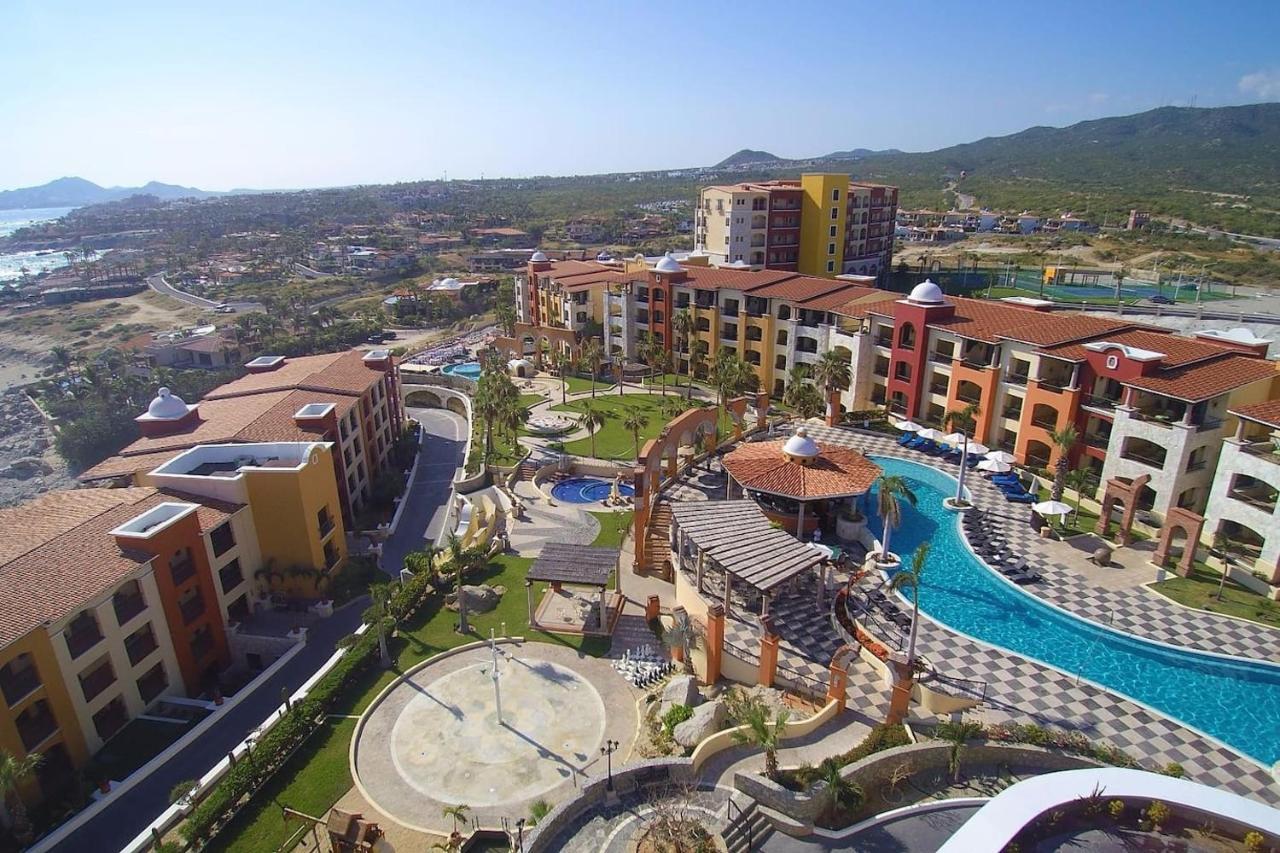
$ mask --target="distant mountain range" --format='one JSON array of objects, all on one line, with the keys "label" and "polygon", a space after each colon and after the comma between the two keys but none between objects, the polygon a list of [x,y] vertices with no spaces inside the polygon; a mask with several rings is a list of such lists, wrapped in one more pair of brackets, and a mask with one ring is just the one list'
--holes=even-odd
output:
[{"label": "distant mountain range", "polygon": [[136,195],[148,195],[167,200],[185,198],[204,198],[226,194],[152,181],[140,187],[102,187],[81,177],[63,177],[39,186],[0,191],[0,210],[61,207],[75,207],[119,200]]},{"label": "distant mountain range", "polygon": [[764,168],[786,166],[790,164],[827,161],[859,160],[872,155],[900,153],[897,149],[874,150],[863,148],[856,148],[844,151],[838,151],[816,157],[796,160],[789,160],[765,151],[749,149],[742,149],[711,167],[715,169],[738,168]]}]

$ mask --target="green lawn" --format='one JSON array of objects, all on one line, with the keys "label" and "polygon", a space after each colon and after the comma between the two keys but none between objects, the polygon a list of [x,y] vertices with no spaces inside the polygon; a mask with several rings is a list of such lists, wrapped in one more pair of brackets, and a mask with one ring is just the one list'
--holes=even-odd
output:
[{"label": "green lawn", "polygon": [[[568,377],[567,384],[569,394],[588,392],[591,390],[592,384],[589,378],[582,376],[573,375]],[[595,385],[597,392],[603,389],[613,388],[614,384],[612,380],[600,378],[596,380]]]},{"label": "green lawn", "polygon": [[[524,578],[533,559],[511,555],[500,555],[481,573],[467,576],[467,582],[506,586],[507,591],[493,612],[469,615],[471,634],[463,636],[454,631],[458,614],[443,608],[443,596],[435,596],[410,620],[399,628],[398,635],[389,640],[394,663],[389,671],[373,667],[347,691],[331,712],[335,715],[357,715],[364,711],[383,688],[412,666],[433,655],[459,645],[488,637],[491,628],[500,633],[504,622],[509,633],[531,640],[567,645],[595,657],[608,651],[609,640],[557,635],[528,629]],[[219,837],[214,849],[246,852],[272,850],[281,845],[298,825],[283,826],[275,800],[321,818],[352,785],[348,762],[348,751],[356,720],[339,718],[314,735]],[[534,584],[535,603],[545,591],[546,584]]]},{"label": "green lawn", "polygon": [[593,546],[619,548],[631,526],[634,513],[632,510],[616,511],[590,512],[600,524],[601,528],[595,540],[591,543]]},{"label": "green lawn", "polygon": [[[491,464],[505,466],[514,465],[524,454],[524,450],[517,442],[513,443],[510,437],[503,431],[495,429],[493,433],[492,455],[490,457]],[[483,455],[485,436],[484,422],[477,418],[472,425],[472,450],[468,457],[466,468],[468,473],[478,472]],[[544,396],[537,394],[521,394],[519,399],[520,405],[526,408],[545,401]],[[522,429],[520,435],[528,434]]]},{"label": "green lawn", "polygon": [[[595,433],[594,457],[615,460],[633,460],[636,455],[636,443],[632,433],[623,427],[623,420],[630,409],[639,409],[648,419],[648,424],[640,431],[639,442],[641,448],[648,439],[656,437],[668,420],[660,411],[664,395],[644,393],[598,395],[593,402],[589,398],[552,406],[553,410],[581,414],[586,403],[605,413],[606,421]],[[593,455],[591,438],[587,437],[563,445],[564,453],[586,457]],[[722,413],[720,417],[720,435],[726,435],[730,429],[728,416]]]},{"label": "green lawn", "polygon": [[1217,592],[1221,577],[1221,573],[1201,562],[1196,562],[1189,577],[1174,577],[1154,584],[1152,588],[1179,603],[1202,610],[1239,617],[1274,627],[1280,627],[1280,604],[1254,592],[1229,579],[1224,586],[1222,601],[1217,600]]},{"label": "green lawn", "polygon": [[117,781],[121,781],[179,739],[191,728],[193,724],[179,724],[140,719],[136,719],[130,722],[109,741],[92,759],[93,774]]}]

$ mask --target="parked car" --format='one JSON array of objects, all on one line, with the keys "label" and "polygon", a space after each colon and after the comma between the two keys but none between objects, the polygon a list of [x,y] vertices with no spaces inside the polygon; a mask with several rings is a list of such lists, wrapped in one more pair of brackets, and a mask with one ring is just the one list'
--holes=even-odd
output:
[{"label": "parked car", "polygon": [[1171,305],[1175,303],[1173,298],[1162,295],[1157,295],[1150,297],[1150,302],[1160,305]]},{"label": "parked car", "polygon": [[227,314],[235,313],[236,311],[235,307],[223,303],[215,306],[214,310],[216,313]]}]

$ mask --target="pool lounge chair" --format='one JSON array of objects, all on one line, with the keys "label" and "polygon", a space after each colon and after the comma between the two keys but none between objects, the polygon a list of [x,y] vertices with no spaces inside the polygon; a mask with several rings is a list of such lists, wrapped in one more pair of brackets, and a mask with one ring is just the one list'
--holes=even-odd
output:
[{"label": "pool lounge chair", "polygon": [[1029,504],[1037,502],[1035,496],[1025,492],[1021,493],[1005,493],[1006,500],[1010,502],[1017,503]]},{"label": "pool lounge chair", "polygon": [[898,442],[899,445],[904,446],[908,445],[916,437],[914,433],[909,432],[905,432],[900,438]]}]

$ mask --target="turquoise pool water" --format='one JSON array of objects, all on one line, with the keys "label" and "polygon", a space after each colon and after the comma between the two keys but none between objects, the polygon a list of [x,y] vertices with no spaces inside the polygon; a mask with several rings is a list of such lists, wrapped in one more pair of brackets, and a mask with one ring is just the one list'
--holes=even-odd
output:
[{"label": "turquoise pool water", "polygon": [[[947,474],[917,463],[888,457],[873,457],[886,473],[907,477],[918,499],[918,507],[903,504],[903,523],[891,536],[891,549],[907,558],[923,541],[932,543],[919,596],[922,610],[935,620],[978,639],[1040,661],[1123,694],[1213,736],[1269,767],[1280,758],[1280,666],[1182,650],[1139,639],[1074,617],[1009,584],[981,563],[963,541],[956,516],[942,508],[941,499],[955,494],[955,480]],[[873,518],[873,531],[880,532],[879,521]]]},{"label": "turquoise pool water", "polygon": [[[611,495],[612,483],[606,480],[590,477],[579,477],[565,480],[556,484],[552,488],[553,497],[565,503],[583,504],[603,501]],[[625,497],[634,496],[634,489],[630,484],[622,483],[618,485],[620,494]]]},{"label": "turquoise pool water", "polygon": [[449,375],[455,375],[470,379],[478,379],[481,374],[481,365],[477,362],[467,362],[447,365],[441,369],[441,373]]}]

